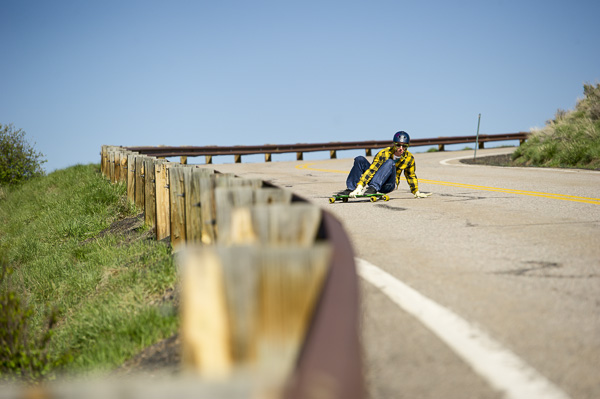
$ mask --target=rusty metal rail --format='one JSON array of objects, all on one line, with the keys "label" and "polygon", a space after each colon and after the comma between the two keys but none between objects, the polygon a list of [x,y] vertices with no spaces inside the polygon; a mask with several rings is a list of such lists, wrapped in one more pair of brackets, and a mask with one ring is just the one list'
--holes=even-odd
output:
[{"label": "rusty metal rail", "polygon": [[[371,155],[371,150],[384,148],[390,145],[391,141],[387,140],[373,140],[369,141],[345,142],[282,144],[223,146],[147,146],[125,147],[126,150],[156,157],[187,157],[206,156],[206,163],[212,163],[212,156],[227,155],[235,155],[235,162],[241,162],[241,155],[265,154],[265,161],[270,163],[272,154],[291,153],[297,153],[297,160],[302,160],[304,152],[330,151],[330,158],[336,158],[336,151],[345,150],[365,150],[367,155]],[[445,145],[476,143],[477,136],[464,136],[429,138],[421,139],[416,138],[411,140],[411,147],[428,146],[437,145],[439,151],[445,151]],[[530,133],[526,132],[510,133],[483,135],[478,136],[479,149],[484,148],[484,142],[513,141],[517,140],[522,144],[528,137]]]}]

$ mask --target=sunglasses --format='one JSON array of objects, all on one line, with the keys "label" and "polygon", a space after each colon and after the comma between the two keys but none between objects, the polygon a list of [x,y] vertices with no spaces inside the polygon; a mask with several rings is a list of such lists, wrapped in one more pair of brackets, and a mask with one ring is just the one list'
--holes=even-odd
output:
[{"label": "sunglasses", "polygon": [[408,145],[407,144],[403,144],[393,143],[393,144],[396,148],[401,147],[404,149],[407,149],[408,147]]}]

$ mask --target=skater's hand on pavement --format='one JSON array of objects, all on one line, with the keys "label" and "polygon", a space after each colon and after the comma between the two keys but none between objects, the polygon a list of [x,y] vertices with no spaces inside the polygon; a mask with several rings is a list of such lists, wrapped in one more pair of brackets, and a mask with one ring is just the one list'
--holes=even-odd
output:
[{"label": "skater's hand on pavement", "polygon": [[415,198],[424,198],[428,197],[433,193],[421,193],[420,191],[416,191],[414,194]]},{"label": "skater's hand on pavement", "polygon": [[363,195],[365,191],[365,189],[361,184],[357,185],[356,189],[349,194],[349,197],[354,198],[359,195]]}]

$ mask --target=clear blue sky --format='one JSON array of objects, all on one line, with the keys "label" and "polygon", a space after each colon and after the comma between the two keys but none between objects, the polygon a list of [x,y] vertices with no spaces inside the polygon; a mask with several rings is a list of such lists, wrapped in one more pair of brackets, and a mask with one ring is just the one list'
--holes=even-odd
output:
[{"label": "clear blue sky", "polygon": [[482,113],[481,134],[519,132],[542,126],[559,108],[572,109],[583,94],[583,83],[600,83],[600,1],[531,1],[525,0],[459,1],[356,1],[350,0],[254,1],[0,0],[0,122],[25,130],[30,141],[47,157],[47,172],[80,163],[98,163],[101,145],[195,145],[280,144],[391,139],[394,132],[405,129],[414,138],[476,134],[478,113]]}]

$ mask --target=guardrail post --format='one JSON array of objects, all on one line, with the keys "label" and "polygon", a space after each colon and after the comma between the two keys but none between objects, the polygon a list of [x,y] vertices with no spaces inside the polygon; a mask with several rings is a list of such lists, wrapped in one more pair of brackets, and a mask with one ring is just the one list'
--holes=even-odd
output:
[{"label": "guardrail post", "polygon": [[303,160],[303,153],[301,152],[297,152],[296,155],[296,159],[299,161]]},{"label": "guardrail post", "polygon": [[144,163],[145,178],[144,180],[145,184],[144,207],[144,220],[146,225],[150,227],[156,236],[156,178],[155,180],[156,159],[152,158],[145,158]]},{"label": "guardrail post", "polygon": [[186,156],[181,156],[180,159],[180,164],[185,165],[187,165],[188,161],[188,157]]},{"label": "guardrail post", "polygon": [[265,162],[271,162],[271,154],[269,153],[265,153]]},{"label": "guardrail post", "polygon": [[337,159],[336,150],[330,150],[330,159]]},{"label": "guardrail post", "polygon": [[135,183],[136,179],[135,174],[135,160],[136,154],[131,153],[127,155],[127,197],[129,201],[135,203]]},{"label": "guardrail post", "polygon": [[372,151],[369,147],[368,149],[365,149],[365,156],[372,156]]},{"label": "guardrail post", "polygon": [[186,180],[185,184],[186,188],[186,200],[185,204],[186,210],[186,243],[201,244],[203,227],[202,216],[202,206],[203,206],[201,194],[203,188],[209,186],[211,177],[214,172],[212,169],[198,168],[192,168],[191,173],[184,176]]},{"label": "guardrail post", "polygon": [[445,145],[443,144],[438,144],[438,151],[445,151]]},{"label": "guardrail post", "polygon": [[145,198],[145,179],[144,162],[145,156],[141,155],[135,157],[135,205],[144,212]]},{"label": "guardrail post", "polygon": [[170,236],[170,215],[169,176],[168,176],[171,164],[164,161],[155,167],[156,209],[156,239],[161,240]]},{"label": "guardrail post", "polygon": [[214,163],[212,161],[212,155],[206,155],[205,158],[205,162],[206,164],[210,164]]},{"label": "guardrail post", "polygon": [[174,251],[178,250],[180,246],[184,245],[186,240],[185,215],[186,188],[184,183],[187,179],[184,177],[186,173],[191,173],[191,169],[185,166],[170,168],[169,175],[170,199],[171,218],[170,216],[171,228],[171,245]]},{"label": "guardrail post", "polygon": [[237,163],[241,163],[242,157],[241,155],[237,154],[235,155],[234,156],[234,162]]}]

